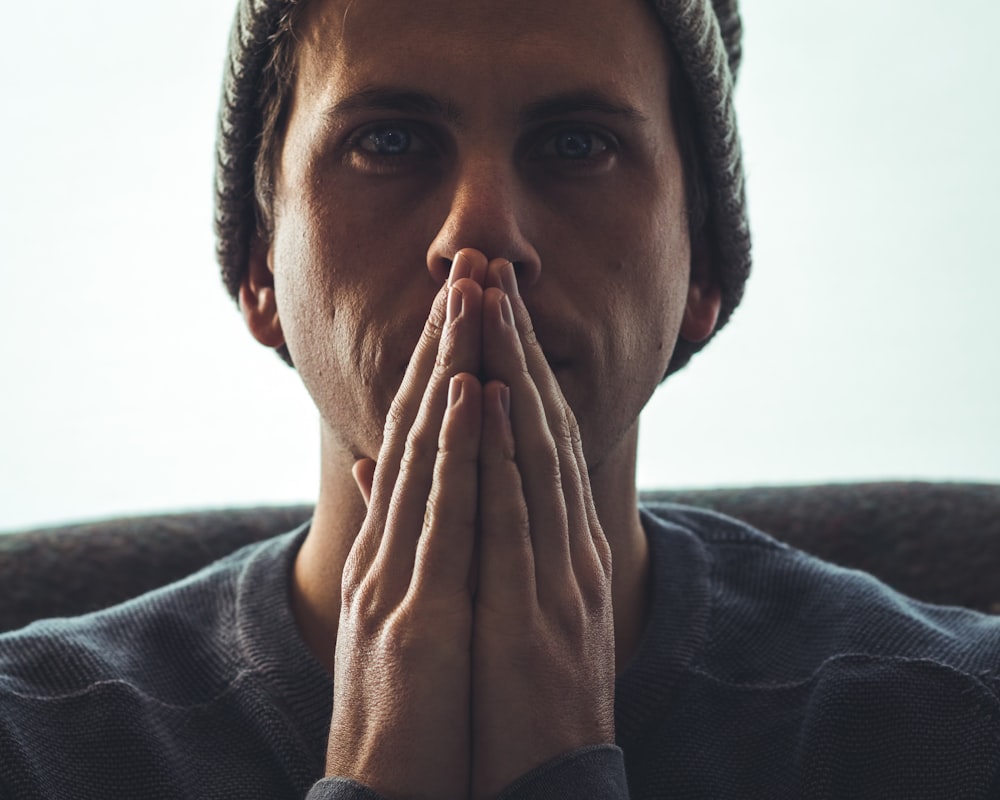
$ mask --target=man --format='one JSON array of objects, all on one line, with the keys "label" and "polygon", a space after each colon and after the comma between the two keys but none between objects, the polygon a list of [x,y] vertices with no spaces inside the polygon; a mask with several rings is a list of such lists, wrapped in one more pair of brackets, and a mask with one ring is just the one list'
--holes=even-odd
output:
[{"label": "man", "polygon": [[220,136],[219,231],[223,273],[254,337],[293,363],[321,413],[322,483],[314,518],[303,529],[243,551],[176,586],[87,618],[43,623],[0,639],[0,784],[4,797],[614,798],[619,797],[995,797],[1000,788],[1000,625],[981,614],[919,606],[862,575],[827,567],[729,519],[681,507],[639,510],[634,482],[638,414],[665,374],[680,368],[738,304],[750,258],[730,91],[740,48],[736,8],[704,1],[580,0],[575,3],[469,0],[275,0],[240,3]]}]

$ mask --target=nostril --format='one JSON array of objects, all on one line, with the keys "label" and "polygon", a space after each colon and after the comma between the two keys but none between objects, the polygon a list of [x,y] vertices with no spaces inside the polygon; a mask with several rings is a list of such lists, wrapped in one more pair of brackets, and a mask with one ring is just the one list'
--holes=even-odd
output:
[{"label": "nostril", "polygon": [[432,278],[439,284],[443,284],[448,280],[452,267],[453,260],[446,257],[438,257],[432,259],[429,268]]},{"label": "nostril", "polygon": [[537,260],[532,259],[528,260],[512,260],[511,262],[518,287],[522,288],[526,288],[534,284],[540,276],[541,268]]}]

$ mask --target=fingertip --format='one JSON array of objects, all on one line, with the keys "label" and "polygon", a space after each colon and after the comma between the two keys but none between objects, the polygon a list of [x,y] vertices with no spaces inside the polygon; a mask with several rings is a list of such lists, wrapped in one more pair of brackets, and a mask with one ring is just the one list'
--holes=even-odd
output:
[{"label": "fingertip", "polygon": [[488,263],[485,256],[477,252],[478,258],[474,259],[470,276],[471,279],[481,286],[485,285],[488,272]]},{"label": "fingertip", "polygon": [[469,278],[481,285],[485,279],[488,267],[488,261],[483,253],[473,248],[463,248],[456,253],[452,262],[452,267],[449,277],[449,285],[463,278]]},{"label": "fingertip", "polygon": [[500,286],[507,295],[514,297],[520,297],[516,272],[513,262],[505,261],[498,267],[498,274],[500,281]]},{"label": "fingertip", "polygon": [[448,389],[448,402],[445,419],[442,425],[440,443],[444,444],[446,439],[454,441],[456,436],[466,439],[470,437],[478,439],[480,429],[481,407],[483,396],[483,388],[478,378],[470,373],[458,373],[450,379]]},{"label": "fingertip", "polygon": [[505,281],[503,275],[509,270],[512,275],[514,271],[513,264],[508,259],[498,258],[489,262],[484,284],[485,288],[496,288],[505,291]]}]

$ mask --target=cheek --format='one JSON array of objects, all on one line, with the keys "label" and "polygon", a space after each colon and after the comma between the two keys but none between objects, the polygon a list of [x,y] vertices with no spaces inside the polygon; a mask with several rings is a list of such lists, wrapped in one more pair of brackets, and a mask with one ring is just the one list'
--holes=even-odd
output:
[{"label": "cheek", "polygon": [[609,308],[606,318],[619,321],[616,357],[626,361],[643,360],[655,373],[662,364],[664,372],[679,334],[687,299],[690,269],[690,247],[685,216],[672,191],[658,202],[653,199],[642,207],[632,206],[632,214],[618,229],[629,234],[618,238],[620,250],[610,270],[612,283],[607,294]]},{"label": "cheek", "polygon": [[334,316],[334,304],[328,279],[328,264],[335,263],[333,254],[311,234],[316,225],[309,223],[308,214],[295,209],[282,212],[277,225],[273,245],[273,263],[277,304],[288,346],[296,363],[301,364],[308,359],[305,344],[322,336],[325,328],[331,324]]},{"label": "cheek", "polygon": [[385,360],[379,348],[384,338],[375,328],[376,320],[361,303],[363,288],[344,278],[350,274],[351,254],[340,252],[332,245],[333,240],[351,241],[344,237],[321,237],[314,234],[315,229],[286,214],[279,225],[274,248],[275,285],[278,308],[287,346],[300,378],[328,429],[336,432],[344,447],[352,452],[375,453],[381,426],[376,410],[386,403],[379,383],[379,364]]},{"label": "cheek", "polygon": [[314,384],[321,380],[330,381],[336,374],[337,364],[355,364],[359,369],[368,358],[363,353],[366,337],[360,336],[360,322],[365,316],[359,305],[359,297],[363,287],[356,285],[356,276],[364,274],[363,270],[350,268],[356,263],[352,254],[338,247],[337,242],[348,243],[352,241],[347,234],[346,220],[323,213],[324,209],[302,203],[294,209],[284,208],[278,221],[273,248],[276,298],[287,346],[303,380],[315,395]]},{"label": "cheek", "polygon": [[[375,221],[367,204],[345,204],[325,199],[304,197],[293,206],[286,203],[277,222],[273,248],[277,304],[287,345],[303,382],[324,418],[337,430],[360,427],[378,432],[436,291],[424,262],[425,245],[418,248],[412,220],[404,218],[398,226]],[[326,191],[324,197],[340,197],[340,192]]]}]

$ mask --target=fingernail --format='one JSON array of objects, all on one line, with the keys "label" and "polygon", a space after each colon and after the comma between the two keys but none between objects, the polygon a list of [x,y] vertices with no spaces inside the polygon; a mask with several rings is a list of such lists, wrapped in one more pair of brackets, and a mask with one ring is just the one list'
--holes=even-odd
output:
[{"label": "fingernail", "polygon": [[461,314],[463,303],[463,296],[461,291],[456,288],[451,288],[449,294],[447,312],[447,321],[448,325],[458,318]]},{"label": "fingernail", "polygon": [[514,296],[518,296],[518,289],[514,266],[509,262],[500,269],[501,281],[505,292],[509,295]]},{"label": "fingernail", "polygon": [[515,322],[509,297],[506,293],[501,302],[502,317],[505,324],[511,328],[515,328]]},{"label": "fingernail", "polygon": [[506,385],[500,388],[500,402],[505,416],[509,418],[510,414],[510,388]]},{"label": "fingernail", "polygon": [[449,407],[454,407],[459,401],[461,397],[463,388],[463,383],[458,376],[453,376],[450,382],[449,389]]},{"label": "fingernail", "polygon": [[464,277],[469,277],[470,268],[467,257],[463,253],[459,252],[455,256],[452,262],[449,278],[449,285]]}]

